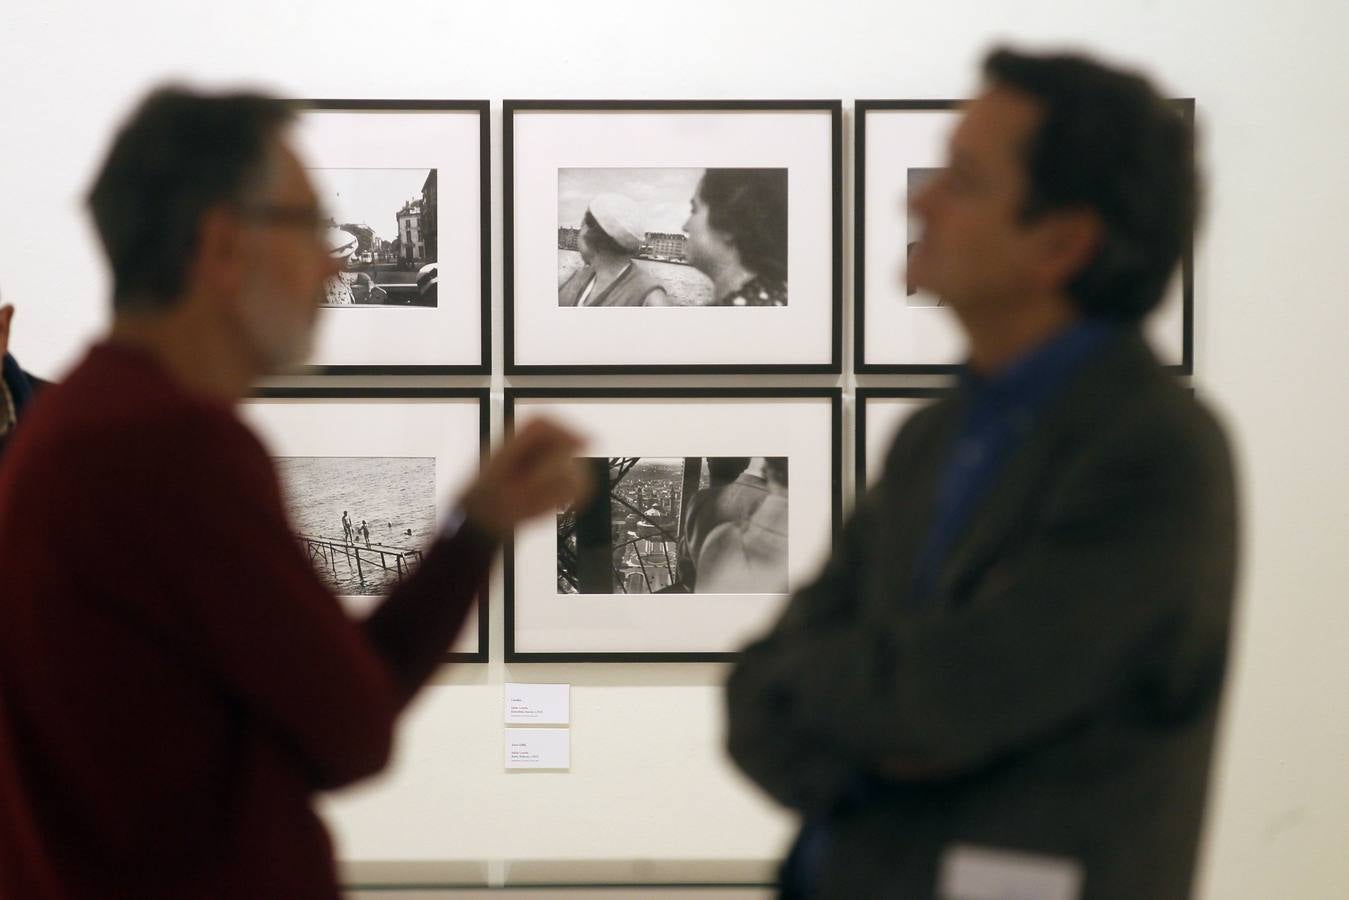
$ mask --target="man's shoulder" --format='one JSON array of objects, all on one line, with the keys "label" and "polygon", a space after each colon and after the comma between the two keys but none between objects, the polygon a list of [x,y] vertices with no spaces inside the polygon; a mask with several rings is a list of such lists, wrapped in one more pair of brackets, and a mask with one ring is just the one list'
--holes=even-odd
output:
[{"label": "man's shoulder", "polygon": [[886,454],[883,472],[890,473],[897,467],[907,467],[916,458],[939,452],[946,446],[943,437],[949,434],[960,410],[966,402],[961,392],[957,389],[922,406],[907,417],[896,433]]},{"label": "man's shoulder", "polygon": [[1126,350],[1083,373],[1065,392],[1065,396],[1042,416],[1032,435],[1028,436],[1025,454],[1036,463],[1021,469],[1023,479],[1041,486],[1041,496],[1052,508],[1077,512],[1099,509],[1102,502],[1130,503],[1129,496],[1164,495],[1173,509],[1196,508],[1220,500],[1227,505],[1236,492],[1234,468],[1226,432],[1218,418],[1191,390],[1149,356]]},{"label": "man's shoulder", "polygon": [[1227,453],[1227,440],[1224,427],[1216,414],[1171,372],[1162,367],[1140,341],[1127,342],[1117,356],[1085,374],[1071,400],[1079,409],[1075,418],[1093,434],[1094,440],[1103,449],[1126,452],[1131,448],[1151,448],[1182,458]]},{"label": "man's shoulder", "polygon": [[80,366],[68,378],[43,390],[10,449],[17,457],[48,462],[63,467],[92,466],[123,458],[143,462],[189,459],[194,451],[214,454],[254,453],[259,445],[229,405],[201,399],[168,386],[132,377],[124,381],[108,377],[97,369]]}]

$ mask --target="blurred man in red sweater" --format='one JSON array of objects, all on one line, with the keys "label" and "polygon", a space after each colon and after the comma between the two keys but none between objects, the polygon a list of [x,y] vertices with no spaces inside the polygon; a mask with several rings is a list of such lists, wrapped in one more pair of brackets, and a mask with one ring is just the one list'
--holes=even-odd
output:
[{"label": "blurred man in red sweater", "polygon": [[119,133],[89,198],[114,279],[113,330],[61,384],[47,391],[10,445],[0,486],[0,897],[338,897],[331,845],[310,803],[314,794],[380,771],[389,757],[394,721],[437,666],[473,604],[497,546],[519,521],[575,500],[583,481],[571,463],[577,440],[548,423],[524,429],[495,455],[445,518],[446,526],[419,569],[360,624],[348,620],[291,538],[271,460],[234,411],[256,378],[304,359],[324,281],[338,270],[319,239],[326,223],[300,162],[284,140],[293,112],[283,104],[255,95],[204,96],[169,88],[152,94]]}]

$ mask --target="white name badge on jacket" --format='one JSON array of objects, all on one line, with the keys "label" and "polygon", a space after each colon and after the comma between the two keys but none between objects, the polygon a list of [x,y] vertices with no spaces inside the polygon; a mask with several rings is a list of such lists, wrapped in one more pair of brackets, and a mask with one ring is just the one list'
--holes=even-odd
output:
[{"label": "white name badge on jacket", "polygon": [[1082,866],[1074,859],[968,845],[950,845],[943,855],[938,874],[937,896],[942,900],[1080,900],[1083,877]]}]

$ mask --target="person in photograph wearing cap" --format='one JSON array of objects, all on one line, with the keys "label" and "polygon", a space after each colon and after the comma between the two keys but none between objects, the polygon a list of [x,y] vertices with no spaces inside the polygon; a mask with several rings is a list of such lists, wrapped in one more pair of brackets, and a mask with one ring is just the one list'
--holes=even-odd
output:
[{"label": "person in photograph wearing cap", "polygon": [[418,293],[418,305],[429,306],[436,306],[438,302],[438,263],[432,262],[421,267],[416,282]]},{"label": "person in photograph wearing cap", "polygon": [[[326,281],[324,305],[335,306],[352,305],[358,303],[378,303],[384,300],[385,292],[376,286],[367,272],[341,271]],[[343,261],[344,265],[349,266],[358,246],[357,236],[341,228],[329,228],[326,239],[332,259]]]},{"label": "person in photograph wearing cap", "polygon": [[563,282],[559,289],[559,306],[670,306],[666,291],[655,279],[632,261],[644,242],[644,231],[638,223],[637,207],[632,200],[619,194],[605,193],[592,198],[581,225],[578,246],[584,265]]}]

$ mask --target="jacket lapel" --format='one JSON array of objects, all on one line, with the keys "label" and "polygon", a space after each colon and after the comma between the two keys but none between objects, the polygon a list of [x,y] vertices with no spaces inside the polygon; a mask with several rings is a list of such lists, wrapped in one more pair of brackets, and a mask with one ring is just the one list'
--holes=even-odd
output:
[{"label": "jacket lapel", "polygon": [[930,417],[920,431],[903,434],[899,440],[908,441],[908,446],[896,446],[887,459],[884,473],[862,502],[871,504],[871,521],[878,524],[868,542],[878,563],[869,567],[870,574],[878,583],[875,596],[892,596],[896,585],[906,591],[912,581],[915,558],[932,522],[938,482],[951,445],[966,414],[968,398],[962,391],[935,404]]},{"label": "jacket lapel", "polygon": [[937,584],[937,596],[948,598],[970,577],[977,577],[991,558],[999,554],[1019,529],[1030,527],[1036,504],[1045,494],[1080,443],[1078,439],[1089,432],[1121,402],[1157,364],[1138,333],[1129,332],[1077,375],[1040,413],[1020,447],[1014,453],[977,510],[971,524],[942,565]]}]

